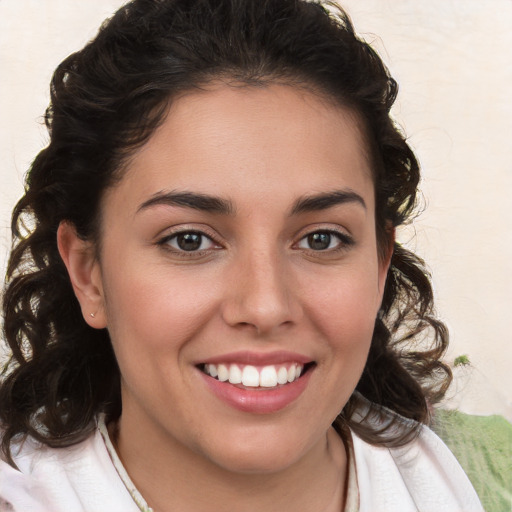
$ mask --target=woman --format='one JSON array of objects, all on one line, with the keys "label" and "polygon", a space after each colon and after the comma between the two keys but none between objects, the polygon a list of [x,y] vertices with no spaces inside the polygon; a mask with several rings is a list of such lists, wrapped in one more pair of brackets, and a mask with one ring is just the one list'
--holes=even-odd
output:
[{"label": "woman", "polygon": [[121,8],[85,49],[68,57],[55,72],[46,119],[52,141],[35,159],[27,179],[27,190],[13,214],[14,241],[4,298],[5,336],[13,353],[0,390],[0,414],[3,427],[2,502],[5,510],[95,511],[100,510],[293,510],[314,511],[481,510],[478,499],[454,457],[428,429],[429,407],[441,399],[450,381],[450,371],[440,360],[448,342],[445,328],[433,315],[432,291],[421,261],[394,241],[394,230],[412,215],[419,173],[415,157],[388,115],[398,89],[377,55],[355,35],[347,16],[313,3],[288,0],[136,0]]}]

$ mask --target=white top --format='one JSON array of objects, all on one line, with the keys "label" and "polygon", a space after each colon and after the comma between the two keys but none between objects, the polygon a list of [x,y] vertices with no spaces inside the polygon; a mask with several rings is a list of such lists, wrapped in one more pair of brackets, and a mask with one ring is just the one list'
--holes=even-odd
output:
[{"label": "white top", "polygon": [[[20,472],[0,460],[0,512],[137,512],[150,509],[129,478],[110,442],[104,423],[100,418],[95,433],[79,444],[66,448],[48,448],[28,437],[14,457]],[[480,502],[467,477],[453,455],[437,436],[426,427],[422,427],[419,438],[402,448],[389,449],[370,445],[352,433],[352,448],[349,454],[349,490],[345,512],[484,512]]]}]

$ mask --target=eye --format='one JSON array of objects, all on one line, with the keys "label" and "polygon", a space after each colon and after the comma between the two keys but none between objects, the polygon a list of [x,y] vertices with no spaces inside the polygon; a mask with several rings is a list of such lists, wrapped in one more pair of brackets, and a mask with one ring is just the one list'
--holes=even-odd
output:
[{"label": "eye", "polygon": [[203,233],[195,231],[184,231],[166,237],[159,242],[160,245],[170,246],[173,250],[181,252],[194,252],[203,251],[216,248],[218,247],[212,239]]},{"label": "eye", "polygon": [[353,244],[353,240],[347,235],[332,231],[319,231],[310,233],[302,238],[298,244],[298,248],[305,249],[316,251],[323,251],[340,249]]}]

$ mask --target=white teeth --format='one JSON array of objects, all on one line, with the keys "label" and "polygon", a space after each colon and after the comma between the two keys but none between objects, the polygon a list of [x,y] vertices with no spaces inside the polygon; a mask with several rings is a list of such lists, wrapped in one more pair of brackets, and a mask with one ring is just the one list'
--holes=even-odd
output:
[{"label": "white teeth", "polygon": [[275,387],[278,383],[276,370],[274,366],[265,366],[261,371],[259,378],[259,385],[262,387]]},{"label": "white teeth", "polygon": [[204,364],[204,372],[212,377],[217,379],[222,382],[228,381],[232,384],[242,384],[247,387],[256,387],[271,388],[293,382],[301,376],[303,369],[301,364],[293,363],[288,366],[268,365],[259,369],[252,365],[242,365],[232,364],[228,365],[222,364],[217,365],[213,364]]},{"label": "white teeth", "polygon": [[249,387],[258,387],[260,384],[260,376],[258,370],[253,366],[248,365],[244,367],[242,374],[242,385]]},{"label": "white teeth", "polygon": [[228,368],[224,365],[220,364],[217,368],[218,376],[218,380],[222,382],[228,381],[229,377],[229,372]]},{"label": "white teeth", "polygon": [[287,375],[288,377],[288,372],[286,368],[287,367],[281,367],[277,372],[277,380],[278,384],[284,384],[288,382]]},{"label": "white teeth", "polygon": [[242,373],[240,369],[237,365],[233,364],[231,364],[229,370],[229,382],[232,384],[238,384],[242,383]]}]

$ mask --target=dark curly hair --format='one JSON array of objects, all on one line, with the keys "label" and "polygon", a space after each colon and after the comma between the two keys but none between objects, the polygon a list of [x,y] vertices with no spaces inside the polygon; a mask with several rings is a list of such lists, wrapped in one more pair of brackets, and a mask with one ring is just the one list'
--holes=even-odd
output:
[{"label": "dark curly hair", "polygon": [[[92,431],[94,416],[103,411],[115,419],[121,412],[120,375],[107,330],[94,330],[85,322],[55,241],[60,222],[71,222],[82,239],[99,243],[99,204],[104,190],[122,177],[124,164],[164,120],[170,103],[178,94],[220,79],[256,87],[275,82],[304,87],[357,113],[362,121],[372,163],[376,200],[376,229],[381,258],[390,244],[390,229],[406,222],[414,212],[419,176],[418,161],[388,113],[397,95],[397,85],[374,50],[356,36],[348,16],[337,6],[299,0],[133,0],[103,24],[97,36],[81,50],[69,56],[56,69],[51,84],[51,101],[44,118],[51,136],[49,145],[36,156],[26,178],[26,192],[14,209],[12,220],[13,248],[10,257],[3,300],[4,334],[11,351],[0,386],[0,420],[3,430],[2,449],[9,462],[11,439],[28,434],[50,446],[66,446],[80,441]],[[382,304],[366,365],[355,392],[333,425],[341,432],[348,426],[371,444],[402,445],[416,434],[421,423],[429,422],[429,406],[441,399],[451,379],[450,369],[440,361],[448,343],[446,327],[434,316],[431,282],[421,259],[395,242]],[[415,422],[391,421],[376,430],[369,418],[387,408]],[[368,400],[366,418],[354,413],[363,397]]]}]

